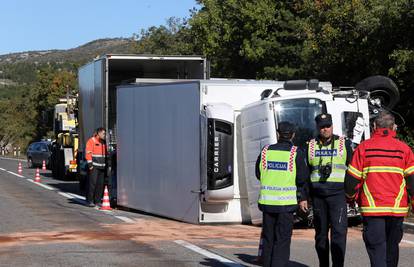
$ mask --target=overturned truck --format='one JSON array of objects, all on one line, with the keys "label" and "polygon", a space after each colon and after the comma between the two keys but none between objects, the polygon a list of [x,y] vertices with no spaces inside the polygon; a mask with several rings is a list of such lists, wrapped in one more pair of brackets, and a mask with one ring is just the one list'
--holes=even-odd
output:
[{"label": "overturned truck", "polygon": [[112,155],[112,182],[111,198],[122,206],[192,223],[252,222],[260,223],[261,215],[257,208],[258,182],[254,174],[254,166],[257,156],[264,145],[276,142],[276,126],[278,121],[287,120],[295,123],[300,128],[294,143],[300,145],[317,134],[313,118],[322,111],[333,114],[334,134],[347,136],[356,143],[370,136],[370,120],[381,108],[394,106],[398,93],[392,81],[384,77],[369,78],[355,88],[333,88],[330,82],[308,81],[249,81],[243,80],[209,79],[208,62],[202,57],[164,57],[117,55],[107,55],[90,63],[79,70],[80,100],[80,152],[85,147],[85,143],[95,128],[102,126],[108,129],[107,139]]}]

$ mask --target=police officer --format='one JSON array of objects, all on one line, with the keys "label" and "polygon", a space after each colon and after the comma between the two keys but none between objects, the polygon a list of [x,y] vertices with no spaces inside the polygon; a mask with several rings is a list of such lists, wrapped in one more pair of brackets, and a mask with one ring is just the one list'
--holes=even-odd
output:
[{"label": "police officer", "polygon": [[256,163],[256,175],[261,184],[259,201],[259,208],[263,213],[263,266],[286,266],[289,260],[291,238],[293,226],[293,212],[297,210],[298,196],[301,207],[307,207],[306,184],[307,178],[309,174],[306,164],[306,157],[304,152],[300,149],[293,145],[292,141],[295,135],[294,125],[288,122],[279,122],[277,131],[278,143],[264,147],[261,152]]},{"label": "police officer", "polygon": [[[331,251],[332,261],[334,267],[344,266],[344,261],[346,246],[347,224],[347,207],[344,189],[344,180],[348,164],[351,160],[352,156],[351,142],[343,137],[333,135],[333,131],[332,118],[330,114],[325,113],[318,115],[315,119],[319,134],[316,139],[313,139],[308,142],[307,153],[310,172],[310,195],[312,202],[314,215],[315,237],[315,246],[321,267],[329,266],[329,247]],[[331,228],[330,241],[328,236],[329,228]]]},{"label": "police officer", "polygon": [[394,116],[387,112],[381,112],[375,120],[373,136],[359,145],[356,149],[346,177],[345,186],[347,196],[354,199],[359,190],[357,199],[363,218],[363,237],[372,267],[398,267],[399,255],[399,244],[403,235],[403,221],[408,212],[410,202],[414,204],[414,154],[409,146],[396,138],[396,128]]}]

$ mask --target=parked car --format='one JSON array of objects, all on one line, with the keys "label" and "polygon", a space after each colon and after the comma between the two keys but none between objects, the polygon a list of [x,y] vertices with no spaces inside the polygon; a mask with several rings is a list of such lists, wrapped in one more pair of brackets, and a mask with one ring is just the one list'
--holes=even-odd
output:
[{"label": "parked car", "polygon": [[28,167],[32,168],[35,167],[42,167],[42,164],[44,160],[48,169],[50,166],[50,158],[52,153],[51,150],[51,142],[47,141],[41,141],[39,142],[35,142],[31,144],[28,148],[27,153],[27,161]]}]

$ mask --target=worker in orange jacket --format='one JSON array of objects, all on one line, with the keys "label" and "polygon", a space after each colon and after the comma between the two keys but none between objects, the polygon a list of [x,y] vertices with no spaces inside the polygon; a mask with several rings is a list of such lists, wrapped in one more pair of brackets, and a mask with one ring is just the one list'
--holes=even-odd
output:
[{"label": "worker in orange jacket", "polygon": [[93,137],[88,140],[86,146],[86,153],[85,157],[88,163],[89,175],[88,190],[86,198],[89,207],[93,207],[100,204],[103,192],[104,182],[107,164],[107,156],[108,156],[106,144],[105,139],[106,132],[104,128],[98,128],[95,133]]},{"label": "worker in orange jacket", "polygon": [[372,138],[361,143],[356,149],[348,169],[345,181],[345,188],[348,198],[357,200],[363,217],[363,237],[372,267],[390,267],[398,265],[399,255],[399,244],[403,235],[403,221],[409,210],[409,198],[414,202],[414,156],[410,147],[403,142],[396,139],[396,128],[394,116],[387,112],[381,112],[375,120],[374,125],[374,132]]}]

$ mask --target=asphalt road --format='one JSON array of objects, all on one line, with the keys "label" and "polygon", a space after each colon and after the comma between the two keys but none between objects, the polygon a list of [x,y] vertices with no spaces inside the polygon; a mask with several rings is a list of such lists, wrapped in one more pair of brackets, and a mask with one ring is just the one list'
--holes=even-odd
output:
[{"label": "asphalt road", "polygon": [[[41,172],[42,180],[41,186],[32,182],[35,174],[35,169],[27,169],[24,163],[22,176],[17,175],[17,160],[0,159],[0,266],[213,266],[256,266],[253,261],[257,253],[260,228],[247,225],[193,225],[143,214],[118,210],[107,212],[84,206],[76,182],[53,179],[49,171]],[[295,229],[291,247],[291,266],[318,266],[317,257],[313,247],[313,229]],[[346,266],[369,266],[369,261],[362,241],[360,227],[349,228],[346,262]],[[414,236],[406,233],[400,249],[400,266],[412,266],[412,254],[414,250]]]}]

